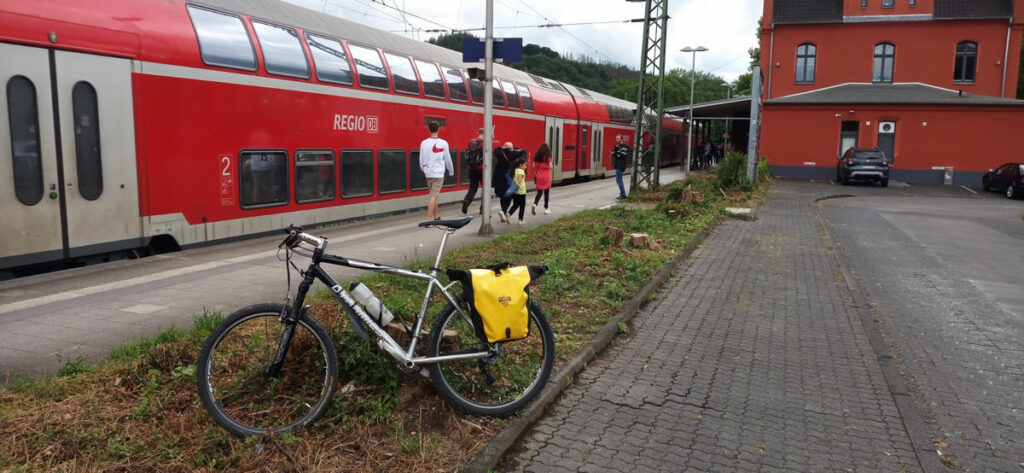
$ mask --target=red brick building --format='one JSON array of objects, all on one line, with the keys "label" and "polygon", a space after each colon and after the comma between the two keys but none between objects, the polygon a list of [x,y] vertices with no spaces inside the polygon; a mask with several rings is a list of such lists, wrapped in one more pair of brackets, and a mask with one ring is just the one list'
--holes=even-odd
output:
[{"label": "red brick building", "polygon": [[765,88],[760,153],[767,157],[776,175],[799,178],[834,178],[837,157],[849,146],[882,148],[890,158],[892,180],[942,183],[947,166],[954,169],[954,184],[979,186],[982,172],[1024,154],[1024,101],[1015,99],[1017,87],[1024,20],[1024,0],[765,0],[761,42],[761,57]]}]

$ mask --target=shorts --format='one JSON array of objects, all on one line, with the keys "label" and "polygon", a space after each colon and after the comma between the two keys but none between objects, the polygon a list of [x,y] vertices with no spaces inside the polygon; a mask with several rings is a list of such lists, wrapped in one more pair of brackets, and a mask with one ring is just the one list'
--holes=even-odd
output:
[{"label": "shorts", "polygon": [[432,197],[437,197],[439,194],[443,184],[444,179],[443,178],[427,178],[426,181],[429,191],[429,195]]}]

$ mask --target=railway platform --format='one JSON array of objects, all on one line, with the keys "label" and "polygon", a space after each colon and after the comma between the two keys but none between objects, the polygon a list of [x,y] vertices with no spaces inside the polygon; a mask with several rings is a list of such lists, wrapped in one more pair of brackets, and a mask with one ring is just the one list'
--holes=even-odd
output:
[{"label": "railway platform", "polygon": [[[134,260],[120,261],[0,282],[0,387],[11,380],[52,374],[67,362],[82,358],[89,363],[106,359],[112,349],[128,342],[155,334],[172,326],[189,327],[196,316],[208,312],[229,313],[248,304],[283,300],[286,289],[284,263],[277,258],[277,246],[283,235],[277,234]],[[416,227],[426,213],[421,209],[413,212],[315,229],[314,233],[329,238],[329,252],[398,266],[436,255],[438,241],[437,230]],[[501,224],[495,215],[492,225],[496,235],[531,228],[581,210],[612,205],[617,194],[614,179],[601,179],[552,189],[550,215],[525,215],[526,226]],[[479,219],[451,237],[449,249],[476,243],[489,237],[478,235]],[[340,266],[331,272],[340,280],[348,280],[365,273]],[[678,168],[661,169],[661,181],[666,183],[683,177]],[[458,203],[441,206],[441,217],[461,215]],[[491,208],[498,209],[495,199]]]}]

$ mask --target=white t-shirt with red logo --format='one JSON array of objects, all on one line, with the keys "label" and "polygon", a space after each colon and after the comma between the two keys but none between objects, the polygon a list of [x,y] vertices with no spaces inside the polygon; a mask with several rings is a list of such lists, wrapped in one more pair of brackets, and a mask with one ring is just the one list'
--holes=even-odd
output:
[{"label": "white t-shirt with red logo", "polygon": [[443,178],[446,169],[449,174],[454,176],[454,172],[448,144],[444,139],[431,137],[422,141],[420,148],[419,160],[420,166],[426,178]]}]

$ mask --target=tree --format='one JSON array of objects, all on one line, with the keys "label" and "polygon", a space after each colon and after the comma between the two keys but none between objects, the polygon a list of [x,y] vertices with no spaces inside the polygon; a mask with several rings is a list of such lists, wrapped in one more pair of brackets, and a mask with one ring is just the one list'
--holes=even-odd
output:
[{"label": "tree", "polygon": [[467,32],[457,32],[451,33],[443,34],[435,38],[431,38],[427,40],[428,43],[440,46],[459,52],[463,52],[462,44],[464,39],[472,38],[476,38],[475,36]]}]

